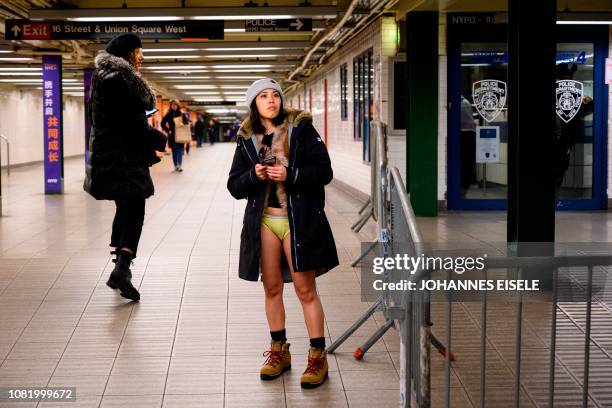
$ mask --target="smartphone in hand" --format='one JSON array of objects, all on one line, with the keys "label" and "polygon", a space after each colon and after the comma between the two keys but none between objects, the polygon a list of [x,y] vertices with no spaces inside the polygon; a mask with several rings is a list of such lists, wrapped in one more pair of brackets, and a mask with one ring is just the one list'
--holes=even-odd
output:
[{"label": "smartphone in hand", "polygon": [[262,159],[261,164],[266,165],[274,165],[276,162],[276,157],[274,156],[269,156],[268,158]]}]

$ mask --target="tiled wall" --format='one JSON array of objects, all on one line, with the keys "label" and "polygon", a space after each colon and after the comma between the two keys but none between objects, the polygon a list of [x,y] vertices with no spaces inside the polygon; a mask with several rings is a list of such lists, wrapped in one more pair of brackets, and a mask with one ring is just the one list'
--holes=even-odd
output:
[{"label": "tiled wall", "polygon": [[[22,91],[9,87],[3,87],[0,91],[0,134],[8,138],[10,142],[11,165],[16,164],[35,162],[43,160],[43,130],[42,97],[40,91]],[[84,154],[84,114],[82,97],[64,97],[63,123],[64,129],[64,156],[70,156]],[[7,161],[5,142],[2,142],[2,166],[6,165]]]},{"label": "tiled wall", "polygon": [[[302,104],[301,109],[308,108],[308,89],[312,88],[312,110],[315,127],[323,138],[324,132],[324,80],[327,79],[328,105],[328,147],[335,178],[367,194],[370,192],[370,165],[362,160],[363,141],[354,141],[353,134],[353,59],[368,49],[372,47],[374,64],[379,61],[379,69],[375,65],[374,86],[380,83],[380,93],[375,95],[379,100],[375,110],[375,119],[377,115],[386,123],[391,123],[389,116],[389,94],[392,89],[392,81],[389,77],[390,70],[389,57],[383,56],[395,48],[391,36],[383,36],[381,31],[392,29],[393,21],[383,17],[372,23],[346,46],[337,51],[327,62],[325,66],[308,81],[287,96],[290,106],[298,107],[298,95],[302,95]],[[397,165],[405,175],[405,130],[396,131],[390,133],[389,148],[389,165]],[[341,120],[340,92],[340,66],[346,63],[348,70],[348,120]]]},{"label": "tiled wall", "polygon": [[439,93],[438,97],[439,109],[438,134],[438,201],[444,201],[447,188],[447,132],[448,107],[447,94],[448,85],[447,82],[447,54],[446,31],[446,25],[447,17],[446,13],[439,13]]}]

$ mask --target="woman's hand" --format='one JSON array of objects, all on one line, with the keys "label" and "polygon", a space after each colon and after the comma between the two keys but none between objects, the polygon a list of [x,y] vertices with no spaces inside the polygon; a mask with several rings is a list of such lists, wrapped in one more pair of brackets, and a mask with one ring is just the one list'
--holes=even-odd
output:
[{"label": "woman's hand", "polygon": [[261,180],[266,180],[268,176],[266,172],[266,168],[267,166],[259,164],[256,164],[255,167],[255,172],[257,177]]},{"label": "woman's hand", "polygon": [[280,164],[277,164],[273,166],[266,166],[265,170],[269,179],[276,181],[285,181],[287,176],[287,172],[286,167]]}]

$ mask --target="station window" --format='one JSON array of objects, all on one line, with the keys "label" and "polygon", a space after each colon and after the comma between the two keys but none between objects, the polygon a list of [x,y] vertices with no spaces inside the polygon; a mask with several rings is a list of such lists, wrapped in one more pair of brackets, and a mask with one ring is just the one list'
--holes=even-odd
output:
[{"label": "station window", "polygon": [[341,105],[341,120],[345,122],[348,118],[348,69],[347,64],[343,64],[340,68],[340,83]]},{"label": "station window", "polygon": [[394,61],[393,82],[393,129],[406,129],[407,104],[407,88],[406,86],[407,74],[406,70],[408,65],[403,61]]},{"label": "station window", "polygon": [[369,128],[370,122],[373,118],[373,54],[373,50],[369,49],[353,60],[353,78],[354,82],[353,87],[354,99],[353,103],[354,109],[354,140],[363,140],[363,160],[370,163]]}]

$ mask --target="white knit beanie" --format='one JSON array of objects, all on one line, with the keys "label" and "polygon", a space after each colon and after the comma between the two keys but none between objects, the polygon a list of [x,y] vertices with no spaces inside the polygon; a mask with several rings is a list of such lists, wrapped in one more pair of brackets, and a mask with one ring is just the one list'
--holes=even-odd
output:
[{"label": "white knit beanie", "polygon": [[252,102],[256,97],[260,93],[265,90],[270,88],[276,90],[280,94],[281,100],[284,106],[284,96],[282,90],[279,83],[273,79],[269,78],[265,78],[263,79],[257,80],[251,84],[249,88],[247,89],[245,99],[247,107],[251,108],[250,107]]}]

